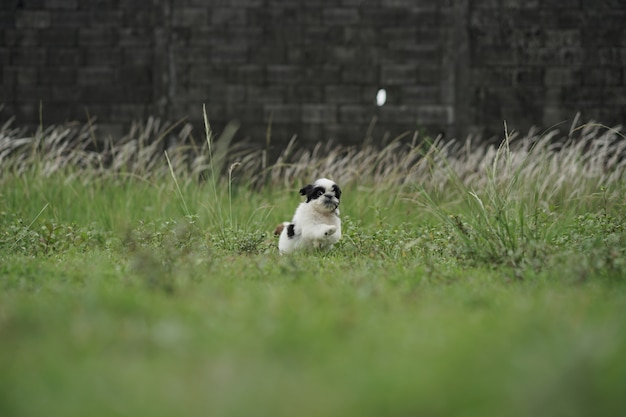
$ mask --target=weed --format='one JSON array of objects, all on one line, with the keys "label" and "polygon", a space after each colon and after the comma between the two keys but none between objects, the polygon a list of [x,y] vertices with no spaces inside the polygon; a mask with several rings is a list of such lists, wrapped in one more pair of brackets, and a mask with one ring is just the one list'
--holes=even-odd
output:
[{"label": "weed", "polygon": [[0,233],[0,253],[19,253],[30,256],[59,254],[71,251],[84,252],[98,248],[104,248],[110,241],[110,236],[99,228],[94,225],[87,227],[82,227],[75,224],[62,224],[51,221],[33,221],[27,224],[21,218],[14,218],[9,221],[3,223]]},{"label": "weed", "polygon": [[[526,145],[514,149],[511,145],[512,136],[505,129],[505,139],[496,150],[487,152],[483,176],[463,178],[455,166],[456,160],[443,155],[443,151],[431,146],[431,166],[441,166],[448,175],[447,181],[462,203],[461,208],[452,210],[446,208],[436,193],[423,186],[416,202],[426,208],[455,232],[464,245],[468,257],[480,263],[496,264],[501,263],[524,269],[528,265],[540,266],[551,253],[552,244],[563,231],[569,217],[594,196],[585,192],[598,177],[585,177],[585,171],[600,171],[595,165],[589,166],[587,161],[581,162],[580,143],[571,142],[556,152],[549,147],[550,135]],[[563,171],[553,169],[561,164],[563,159],[568,160],[567,170],[572,177],[565,177]],[[621,194],[621,181],[611,182],[610,187],[615,196]],[[612,157],[605,153],[603,157],[598,157],[595,163],[604,164]],[[601,200],[606,204],[608,200],[604,192]],[[624,168],[611,162],[619,172]],[[580,182],[576,185],[568,184],[573,181]],[[587,144],[594,147],[593,141]]]}]

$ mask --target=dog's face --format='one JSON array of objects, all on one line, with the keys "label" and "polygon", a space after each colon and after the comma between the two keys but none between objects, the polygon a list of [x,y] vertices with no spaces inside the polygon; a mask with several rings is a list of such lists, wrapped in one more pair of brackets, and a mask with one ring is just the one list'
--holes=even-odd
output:
[{"label": "dog's face", "polygon": [[312,204],[315,209],[324,212],[331,212],[337,209],[339,205],[341,196],[341,190],[334,181],[324,178],[318,180],[313,184],[307,185],[300,190],[300,194],[306,197],[306,204]]}]

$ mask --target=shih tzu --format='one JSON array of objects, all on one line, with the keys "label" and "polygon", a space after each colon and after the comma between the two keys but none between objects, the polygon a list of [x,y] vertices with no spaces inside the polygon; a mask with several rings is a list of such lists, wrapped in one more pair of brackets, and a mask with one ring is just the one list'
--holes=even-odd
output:
[{"label": "shih tzu", "polygon": [[300,190],[300,194],[306,197],[306,201],[302,202],[297,208],[291,222],[284,222],[277,227],[275,233],[279,235],[278,247],[281,254],[287,254],[299,251],[328,250],[341,238],[341,222],[338,208],[340,201],[341,191],[335,182],[325,178],[320,178],[313,184],[307,185]]}]

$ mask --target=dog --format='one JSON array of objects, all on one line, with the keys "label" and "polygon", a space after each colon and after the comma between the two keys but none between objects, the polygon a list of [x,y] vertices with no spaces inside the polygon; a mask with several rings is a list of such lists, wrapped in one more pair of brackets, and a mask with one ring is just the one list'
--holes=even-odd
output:
[{"label": "dog", "polygon": [[300,194],[307,198],[297,208],[291,222],[284,222],[276,227],[275,234],[279,235],[278,247],[280,254],[288,254],[296,252],[308,252],[329,250],[342,237],[339,206],[342,192],[338,185],[333,181],[326,178],[322,178],[300,189]]}]

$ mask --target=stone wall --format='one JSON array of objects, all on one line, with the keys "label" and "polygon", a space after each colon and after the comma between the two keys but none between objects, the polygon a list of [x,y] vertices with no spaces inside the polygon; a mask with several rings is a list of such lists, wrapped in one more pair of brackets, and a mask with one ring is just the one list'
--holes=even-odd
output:
[{"label": "stone wall", "polygon": [[471,70],[466,75],[467,125],[475,129],[484,128],[492,129],[506,119],[509,125],[524,128],[533,125],[545,128],[566,122],[563,126],[567,129],[575,113],[580,111],[584,122],[593,119],[608,125],[623,124],[626,120],[626,1],[622,0],[473,0],[467,24],[470,47],[469,61]]},{"label": "stone wall", "polygon": [[[238,138],[264,143],[269,125],[273,144],[280,147],[296,133],[305,144],[328,139],[346,143],[359,143],[370,133],[376,140],[418,130],[450,137],[471,133],[498,134],[505,119],[510,127],[525,130],[534,124],[545,128],[571,119],[580,110],[584,120],[594,118],[606,124],[622,123],[626,118],[626,1],[618,0],[147,0],[3,0],[0,4],[0,103],[4,104],[2,119],[15,115],[17,125],[51,124],[94,117],[113,137],[126,129],[131,121],[154,115],[174,121],[184,117],[201,128],[203,103],[216,132],[232,119],[241,123]],[[379,108],[374,100],[379,87],[387,90],[387,103]]]}]

